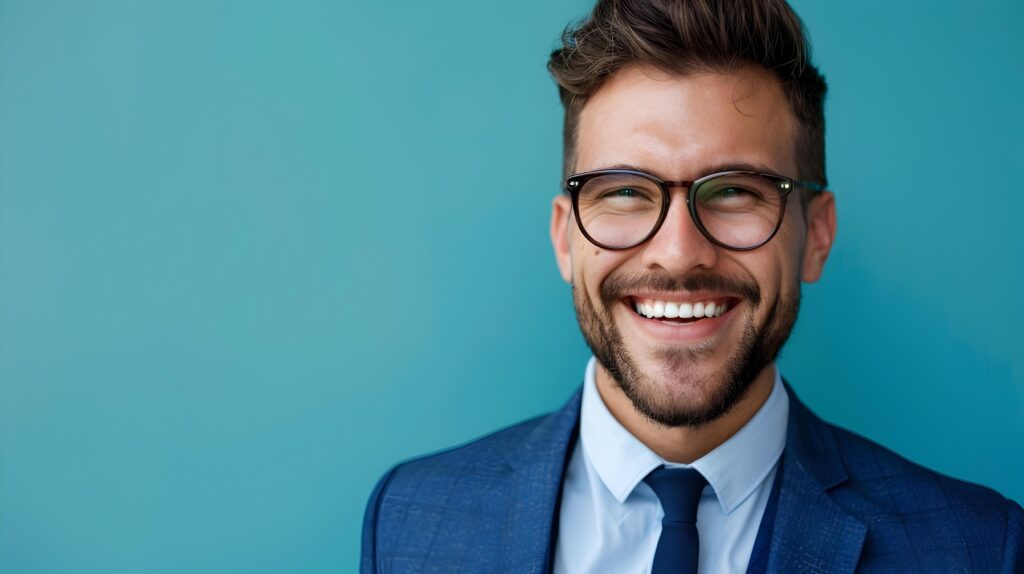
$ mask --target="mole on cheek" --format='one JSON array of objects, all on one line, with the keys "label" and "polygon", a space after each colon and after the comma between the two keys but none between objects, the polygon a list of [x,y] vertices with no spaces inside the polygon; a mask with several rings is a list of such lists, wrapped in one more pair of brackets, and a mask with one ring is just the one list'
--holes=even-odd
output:
[{"label": "mole on cheek", "polygon": [[601,254],[601,250],[599,249],[595,249],[594,254],[595,256],[599,256]]}]

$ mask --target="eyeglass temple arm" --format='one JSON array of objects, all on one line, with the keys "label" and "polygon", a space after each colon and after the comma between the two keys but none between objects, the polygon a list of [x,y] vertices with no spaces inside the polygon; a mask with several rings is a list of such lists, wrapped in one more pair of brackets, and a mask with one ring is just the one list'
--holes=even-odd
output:
[{"label": "eyeglass temple arm", "polygon": [[826,188],[824,186],[816,182],[793,180],[794,186],[811,191],[818,192],[822,191]]}]

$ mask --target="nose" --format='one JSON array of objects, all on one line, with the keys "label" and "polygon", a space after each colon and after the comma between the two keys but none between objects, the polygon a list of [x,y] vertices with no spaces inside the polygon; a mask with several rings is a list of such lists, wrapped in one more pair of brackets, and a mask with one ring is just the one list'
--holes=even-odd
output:
[{"label": "nose", "polygon": [[674,192],[664,221],[654,236],[644,245],[641,260],[646,268],[660,267],[675,277],[682,277],[699,267],[712,268],[717,262],[719,254],[718,248],[707,239],[697,227],[690,213],[687,202],[686,189]]}]

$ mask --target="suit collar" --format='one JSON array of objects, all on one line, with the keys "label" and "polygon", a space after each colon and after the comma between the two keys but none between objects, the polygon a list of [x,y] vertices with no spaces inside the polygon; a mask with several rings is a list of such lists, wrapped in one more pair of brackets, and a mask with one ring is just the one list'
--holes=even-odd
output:
[{"label": "suit collar", "polygon": [[848,475],[831,428],[806,407],[798,398],[788,383],[784,381],[790,400],[789,423],[783,461],[782,483],[770,548],[768,572],[786,572],[810,568],[815,570],[842,573],[855,571],[867,533],[867,526],[849,514],[833,500],[828,491],[847,481]]},{"label": "suit collar", "polygon": [[580,387],[561,409],[544,417],[540,421],[509,454],[508,461],[514,470],[514,501],[506,516],[505,542],[499,572],[549,573],[553,555],[554,528],[558,521],[562,480],[566,464],[577,437],[582,391]]},{"label": "suit collar", "polygon": [[[768,572],[787,572],[811,567],[815,570],[842,573],[855,571],[866,536],[867,527],[834,502],[828,492],[849,479],[832,429],[801,402],[787,381],[783,381],[789,397],[789,416],[781,490],[770,548]],[[514,470],[514,501],[506,516],[505,543],[500,570],[537,573],[549,572],[555,527],[558,519],[562,481],[566,464],[577,437],[582,391],[580,387],[561,409],[542,418],[515,449],[509,451],[507,460]]]},{"label": "suit collar", "polygon": [[[682,466],[695,468],[709,483],[709,495],[714,496],[724,514],[730,514],[759,487],[772,472],[785,446],[788,421],[788,395],[777,369],[772,368],[775,374],[770,394],[762,406],[746,424],[724,442],[698,459]],[[653,470],[665,464],[671,465],[626,429],[612,414],[602,399],[596,385],[596,358],[592,357],[587,364],[581,407],[579,444],[599,480],[621,506],[613,510],[621,513],[613,518],[620,520],[631,509],[624,504],[639,483]]]},{"label": "suit collar", "polygon": [[846,481],[848,476],[832,431],[826,424],[801,402],[788,382],[783,380],[784,385],[790,399],[789,419],[787,435],[786,452],[808,473],[809,477],[823,490],[827,490]]}]

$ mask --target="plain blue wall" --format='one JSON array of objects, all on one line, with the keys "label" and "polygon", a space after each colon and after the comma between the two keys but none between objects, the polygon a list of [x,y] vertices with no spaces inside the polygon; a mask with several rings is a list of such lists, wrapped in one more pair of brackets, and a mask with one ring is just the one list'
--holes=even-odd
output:
[{"label": "plain blue wall", "polygon": [[[353,572],[364,501],[377,477],[399,459],[444,447],[560,405],[579,382],[588,353],[578,333],[568,290],[557,275],[547,238],[549,204],[559,182],[561,109],[543,64],[563,26],[589,9],[584,1],[484,2],[0,1],[0,572]],[[796,1],[832,90],[827,106],[829,167],[840,213],[839,238],[823,282],[806,288],[802,316],[782,366],[804,400],[826,418],[876,439],[920,463],[1024,499],[1024,353],[1020,351],[1024,235],[1023,4],[1019,2],[832,2]]]}]

